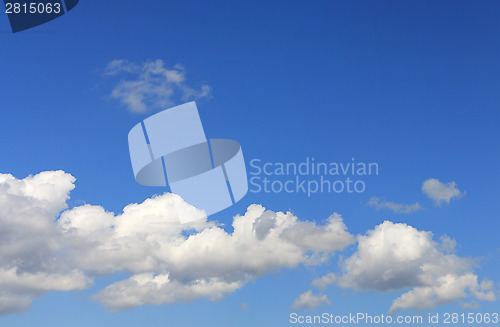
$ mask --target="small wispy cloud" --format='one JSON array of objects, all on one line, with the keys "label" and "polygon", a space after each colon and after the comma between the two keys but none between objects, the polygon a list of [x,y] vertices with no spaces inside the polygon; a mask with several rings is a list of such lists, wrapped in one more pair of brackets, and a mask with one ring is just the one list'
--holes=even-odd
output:
[{"label": "small wispy cloud", "polygon": [[478,302],[474,300],[470,302],[461,302],[460,305],[462,309],[478,309],[480,306]]},{"label": "small wispy cloud", "polygon": [[447,183],[442,183],[437,179],[431,178],[423,182],[422,188],[422,192],[427,195],[430,199],[434,200],[436,206],[440,206],[444,203],[449,204],[452,199],[460,198],[467,193],[460,191],[454,181]]},{"label": "small wispy cloud", "polygon": [[184,67],[179,63],[171,68],[166,68],[162,60],[147,61],[143,63],[136,63],[123,59],[117,59],[108,63],[104,70],[104,76],[109,77],[122,77],[112,91],[111,96],[121,101],[130,111],[139,113],[148,111],[150,109],[157,109],[175,105],[182,102],[204,98],[210,99],[212,87],[208,85],[201,85],[199,89],[191,87],[186,84],[186,75]]},{"label": "small wispy cloud", "polygon": [[439,249],[444,252],[447,253],[455,253],[456,251],[457,244],[456,240],[446,235],[444,235],[440,237],[440,241],[441,243]]},{"label": "small wispy cloud", "polygon": [[335,283],[337,277],[336,276],[334,273],[328,273],[328,274],[319,278],[313,280],[311,285],[318,288],[325,289],[331,284]]},{"label": "small wispy cloud", "polygon": [[324,305],[330,305],[331,303],[327,297],[327,295],[314,295],[311,290],[310,290],[300,295],[298,298],[296,298],[292,304],[292,308],[300,310],[311,310],[319,306]]},{"label": "small wispy cloud", "polygon": [[407,214],[415,212],[422,209],[421,205],[417,202],[413,204],[404,204],[387,201],[373,195],[367,203],[368,206],[374,207],[378,210],[383,209],[389,209],[397,213],[405,213]]}]

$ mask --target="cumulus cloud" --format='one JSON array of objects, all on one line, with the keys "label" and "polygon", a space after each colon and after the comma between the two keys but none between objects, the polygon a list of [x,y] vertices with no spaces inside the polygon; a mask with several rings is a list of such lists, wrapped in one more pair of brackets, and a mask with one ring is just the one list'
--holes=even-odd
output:
[{"label": "cumulus cloud", "polygon": [[231,292],[243,287],[244,281],[235,281],[231,282],[216,278],[194,280],[188,283],[169,279],[168,274],[139,274],[125,280],[111,284],[102,291],[96,297],[102,304],[112,311],[118,311],[147,304],[166,304],[178,302],[190,302],[198,298],[203,297],[213,300],[217,300],[221,299]]},{"label": "cumulus cloud", "polygon": [[[74,264],[84,263],[83,268],[101,272],[126,271],[132,274],[129,279],[110,285],[97,294],[96,298],[110,310],[123,310],[137,305],[167,303],[182,301],[188,302],[200,297],[204,297],[216,300],[240,288],[245,284],[273,270],[294,267],[300,264],[316,264],[318,256],[326,260],[329,255],[353,242],[353,236],[347,232],[346,227],[339,217],[330,218],[325,225],[319,226],[313,223],[301,221],[290,213],[272,212],[259,205],[251,205],[243,216],[235,216],[233,223],[233,232],[229,233],[220,227],[206,222],[203,226],[197,226],[198,230],[185,237],[185,225],[165,225],[163,231],[156,226],[145,227],[144,219],[137,222],[138,213],[128,217],[126,207],[124,214],[115,218],[116,224],[114,228],[106,227],[104,239],[86,243],[86,237],[77,242],[82,245],[83,251],[76,249],[67,252],[70,258],[79,258]],[[274,220],[274,225],[263,232],[256,227],[263,218]],[[308,243],[309,234],[320,236],[324,238],[316,245]],[[157,201],[169,201],[175,196],[169,194],[153,199]],[[62,218],[71,226],[72,212],[68,211]],[[142,225],[142,232],[135,227],[129,225]],[[157,215],[165,212],[159,209]],[[123,229],[129,232],[123,234]]]},{"label": "cumulus cloud", "polygon": [[385,221],[366,234],[358,237],[358,247],[355,253],[343,261],[341,265],[343,272],[337,275],[330,274],[320,279],[313,281],[313,285],[322,286],[334,283],[343,288],[352,288],[356,290],[374,290],[384,292],[392,290],[409,290],[394,300],[389,313],[402,309],[423,309],[451,302],[459,301],[469,298],[486,301],[495,301],[495,296],[492,281],[486,281],[479,282],[477,275],[472,273],[473,263],[470,259],[460,257],[450,252],[454,250],[454,243],[448,238],[442,238],[442,243],[433,240],[433,234],[426,231],[420,231],[410,225]]},{"label": "cumulus cloud", "polygon": [[185,203],[179,196],[169,193],[126,206],[120,214],[107,211],[103,207],[86,204],[67,210],[66,203],[75,181],[74,177],[61,171],[43,173],[20,180],[8,174],[0,174],[0,313],[20,312],[28,308],[33,298],[51,291],[67,291],[83,289],[92,284],[93,278],[120,273],[127,273],[129,277],[112,283],[95,294],[95,298],[110,310],[117,311],[142,305],[192,301],[198,298],[220,299],[270,271],[324,262],[335,252],[352,243],[354,239],[338,214],[332,215],[324,224],[302,221],[290,213],[273,212],[259,205],[251,205],[245,214],[234,218],[232,232],[228,232],[214,222],[203,220],[187,224],[179,224],[181,216],[199,216],[199,210]]},{"label": "cumulus cloud", "polygon": [[427,195],[430,199],[434,200],[436,206],[438,206],[444,203],[449,204],[451,200],[455,198],[459,198],[465,195],[465,192],[460,191],[454,181],[447,183],[441,183],[438,179],[430,178],[422,183],[422,192]]},{"label": "cumulus cloud", "polygon": [[415,212],[422,208],[418,202],[411,204],[402,204],[383,200],[383,199],[374,196],[373,198],[372,196],[366,205],[374,207],[378,210],[383,209],[389,209],[396,213],[403,213],[407,214]]},{"label": "cumulus cloud", "polygon": [[[32,299],[48,292],[81,290],[89,287],[96,277],[126,275],[124,279],[112,282],[96,293],[93,297],[110,310],[119,311],[142,305],[193,301],[198,298],[221,299],[269,272],[305,265],[327,264],[331,256],[356,240],[348,231],[341,216],[335,213],[322,224],[301,220],[289,212],[275,212],[258,205],[250,205],[245,214],[234,217],[231,232],[206,219],[180,225],[181,218],[198,217],[201,211],[185,203],[179,196],[168,193],[128,205],[118,215],[102,207],[87,204],[68,209],[66,204],[76,178],[62,171],[48,171],[19,180],[9,174],[0,174],[0,315],[24,311],[30,307]],[[480,281],[473,272],[471,260],[456,255],[456,241],[446,236],[435,242],[432,233],[418,230],[410,226],[387,221],[357,238],[358,247],[354,254],[341,262],[342,274],[329,274],[312,282],[315,287],[325,288],[330,284],[361,290],[406,290],[392,305],[391,312],[404,308],[420,309],[454,301],[494,301],[495,297],[493,282],[486,280]],[[307,309],[330,302],[325,295],[314,295],[310,290],[294,301],[294,307]]]},{"label": "cumulus cloud", "polygon": [[326,295],[318,294],[320,295],[314,295],[311,290],[310,290],[300,295],[298,298],[296,298],[292,304],[292,308],[300,310],[311,310],[319,306],[324,305],[330,305],[331,303]]},{"label": "cumulus cloud", "polygon": [[458,301],[469,296],[466,292],[471,292],[474,297],[480,300],[487,301],[492,301],[496,300],[492,285],[484,286],[484,282],[478,284],[478,277],[472,273],[468,272],[463,274],[455,274],[451,273],[439,277],[435,282],[428,286],[417,287],[403,294],[393,302],[389,312],[395,312],[396,310],[409,308],[416,309],[425,309],[439,305],[448,303]]},{"label": "cumulus cloud", "polygon": [[211,87],[208,85],[201,85],[199,89],[191,87],[186,84],[186,74],[183,66],[178,64],[170,68],[166,68],[162,60],[147,61],[139,64],[122,59],[110,61],[104,71],[104,75],[110,77],[121,76],[122,78],[115,87],[111,94],[112,97],[118,99],[132,112],[145,112],[149,109],[166,109],[167,107],[175,105],[178,101],[186,102],[192,100],[211,97]]},{"label": "cumulus cloud", "polygon": [[43,172],[42,173],[19,180],[8,174],[0,174],[0,310],[1,314],[23,311],[30,307],[32,298],[53,290],[66,291],[83,289],[89,285],[91,281],[80,271],[58,260],[58,252],[64,247],[62,236],[58,231],[55,219],[61,210],[65,209],[69,193],[74,187],[75,180],[72,176],[61,171]]}]

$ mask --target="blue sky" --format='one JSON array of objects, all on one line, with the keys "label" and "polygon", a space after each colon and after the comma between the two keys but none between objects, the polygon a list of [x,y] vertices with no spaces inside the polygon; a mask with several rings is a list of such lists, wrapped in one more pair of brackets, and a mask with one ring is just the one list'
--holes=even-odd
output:
[{"label": "blue sky", "polygon": [[[111,1],[99,2],[82,0],[69,14],[33,29],[12,35],[6,15],[0,15],[0,36],[2,43],[0,74],[1,105],[4,125],[0,132],[0,145],[3,150],[0,171],[20,179],[44,171],[63,170],[77,178],[68,204],[71,209],[88,202],[119,215],[125,206],[165,192],[162,188],[143,187],[135,182],[129,160],[127,133],[135,124],[161,109],[148,104],[148,112],[136,113],[111,94],[122,79],[133,78],[125,73],[106,77],[106,66],[116,59],[140,66],[149,61],[162,60],[165,69],[174,70],[177,63],[184,67],[185,84],[196,91],[209,84],[211,95],[196,99],[206,135],[210,138],[230,138],[241,143],[247,166],[254,157],[266,162],[303,162],[307,157],[326,162],[378,162],[380,174],[366,178],[366,191],[360,194],[278,194],[249,193],[237,204],[209,218],[222,223],[229,234],[234,215],[244,215],[248,205],[259,204],[275,212],[289,210],[301,220],[314,221],[322,227],[330,215],[338,211],[351,235],[365,234],[386,220],[411,225],[419,231],[432,231],[435,241],[445,234],[457,241],[457,257],[475,259],[473,270],[480,280],[492,280],[498,290],[500,245],[498,241],[500,134],[499,88],[500,84],[500,4],[493,1],[404,1],[336,1],[255,3],[162,1],[154,2]],[[358,251],[354,242],[332,256],[328,263],[317,266],[299,264],[292,268],[279,267],[259,276],[217,302],[201,298],[191,302],[141,306],[117,313],[111,312],[91,297],[114,282],[128,278],[127,271],[93,277],[94,285],[82,291],[50,292],[34,298],[31,308],[23,313],[0,316],[0,326],[52,325],[97,326],[112,324],[158,326],[234,326],[288,326],[289,312],[348,314],[352,312],[387,313],[392,301],[412,287],[383,292],[330,285],[326,290],[311,288],[311,281],[333,271],[339,275],[338,260]],[[455,182],[460,194],[438,205],[421,190],[423,182],[433,178],[445,184]],[[498,312],[498,301],[479,301],[478,309],[463,309],[458,303],[476,300],[467,298],[419,311],[402,311],[409,314],[435,312]],[[328,297],[330,303],[305,312],[290,307],[294,300],[309,290]],[[373,196],[390,202],[421,205],[421,210],[407,214],[366,205]],[[184,102],[176,94],[169,99],[176,104]]]}]

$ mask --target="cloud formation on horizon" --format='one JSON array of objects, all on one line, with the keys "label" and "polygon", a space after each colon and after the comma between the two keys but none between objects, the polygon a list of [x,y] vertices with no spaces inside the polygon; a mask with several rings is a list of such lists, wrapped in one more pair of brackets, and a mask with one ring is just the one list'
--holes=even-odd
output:
[{"label": "cloud formation on horizon", "polygon": [[[201,298],[219,300],[269,272],[305,266],[328,265],[332,256],[357,241],[356,253],[341,262],[342,274],[329,274],[313,282],[314,286],[324,288],[333,283],[343,288],[381,291],[408,290],[393,302],[391,312],[405,308],[418,309],[455,301],[496,300],[491,280],[478,281],[471,260],[454,255],[456,242],[448,237],[442,237],[440,242],[434,241],[432,233],[418,230],[408,225],[385,222],[357,238],[349,233],[341,216],[335,212],[322,224],[301,220],[291,213],[275,212],[258,205],[250,205],[245,214],[234,216],[231,233],[215,222],[202,220],[188,224],[179,224],[181,216],[199,216],[199,210],[184,202],[179,196],[168,193],[127,205],[120,214],[107,211],[101,206],[87,204],[68,209],[66,202],[75,186],[73,176],[62,171],[46,171],[20,180],[9,174],[0,174],[0,315],[25,311],[30,307],[32,299],[51,291],[71,291],[89,288],[96,278],[126,273],[128,277],[111,283],[96,293],[93,298],[110,310],[119,311],[143,305],[188,302]],[[294,301],[293,308],[310,309],[330,302],[326,296],[305,292]]]},{"label": "cloud formation on horizon", "polygon": [[8,174],[0,174],[0,232],[2,243],[0,261],[0,313],[20,312],[29,308],[32,298],[51,291],[81,290],[90,286],[94,277],[126,272],[130,277],[110,284],[96,294],[95,298],[110,310],[119,311],[142,305],[192,301],[198,298],[220,299],[248,283],[272,271],[301,265],[316,265],[327,262],[331,255],[353,242],[355,237],[349,233],[339,214],[334,214],[322,225],[300,220],[290,213],[270,211],[259,205],[251,205],[243,216],[235,216],[233,223],[233,232],[229,233],[215,223],[204,220],[194,223],[181,225],[179,215],[199,215],[199,210],[185,203],[179,196],[169,193],[126,206],[119,215],[106,211],[103,207],[86,204],[67,210],[66,201],[76,178],[62,171],[48,171],[19,180]]}]

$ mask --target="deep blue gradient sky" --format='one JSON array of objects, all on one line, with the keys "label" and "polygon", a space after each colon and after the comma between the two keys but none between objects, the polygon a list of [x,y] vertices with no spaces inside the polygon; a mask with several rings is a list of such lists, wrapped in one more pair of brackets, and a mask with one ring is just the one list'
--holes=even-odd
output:
[{"label": "deep blue gradient sky", "polygon": [[[6,15],[0,15],[0,106],[2,114],[0,171],[20,178],[43,171],[61,169],[78,178],[68,205],[97,204],[117,213],[125,206],[164,191],[138,185],[133,177],[128,154],[127,135],[131,127],[155,111],[141,114],[131,112],[110,95],[116,81],[102,76],[109,61],[124,58],[132,62],[161,59],[169,68],[180,62],[186,69],[187,83],[195,88],[208,83],[213,89],[213,98],[197,101],[207,137],[234,139],[241,143],[247,164],[253,157],[272,162],[300,162],[311,156],[320,161],[348,162],[352,159],[379,163],[380,175],[368,178],[364,194],[318,194],[309,198],[303,194],[248,194],[242,201],[211,218],[230,225],[233,215],[244,213],[247,206],[255,202],[275,211],[292,210],[299,218],[321,222],[335,211],[342,214],[351,234],[364,233],[386,219],[457,239],[460,255],[480,258],[480,275],[494,280],[499,276],[500,150],[500,2],[490,1],[285,1],[236,3],[229,1],[83,1],[67,15],[31,30],[12,35]],[[0,325],[11,326],[110,326],[180,326],[286,326],[291,301],[310,286],[311,276],[318,277],[325,271],[300,268],[293,271],[285,270],[263,277],[220,302],[198,300],[193,303],[139,308],[121,313],[111,313],[88,298],[107,283],[99,279],[91,291],[47,294],[36,300],[32,310],[21,315],[0,317]],[[343,312],[385,312],[395,294],[353,292],[332,287],[326,292],[333,304],[328,310]],[[455,182],[467,195],[438,208],[420,190],[423,181],[429,178]],[[425,208],[408,216],[364,205],[374,195],[399,203],[419,203]],[[456,303],[435,309],[444,312],[460,310]],[[479,311],[498,308],[497,302],[484,304]],[[248,303],[250,311],[240,310],[241,303]]]}]

